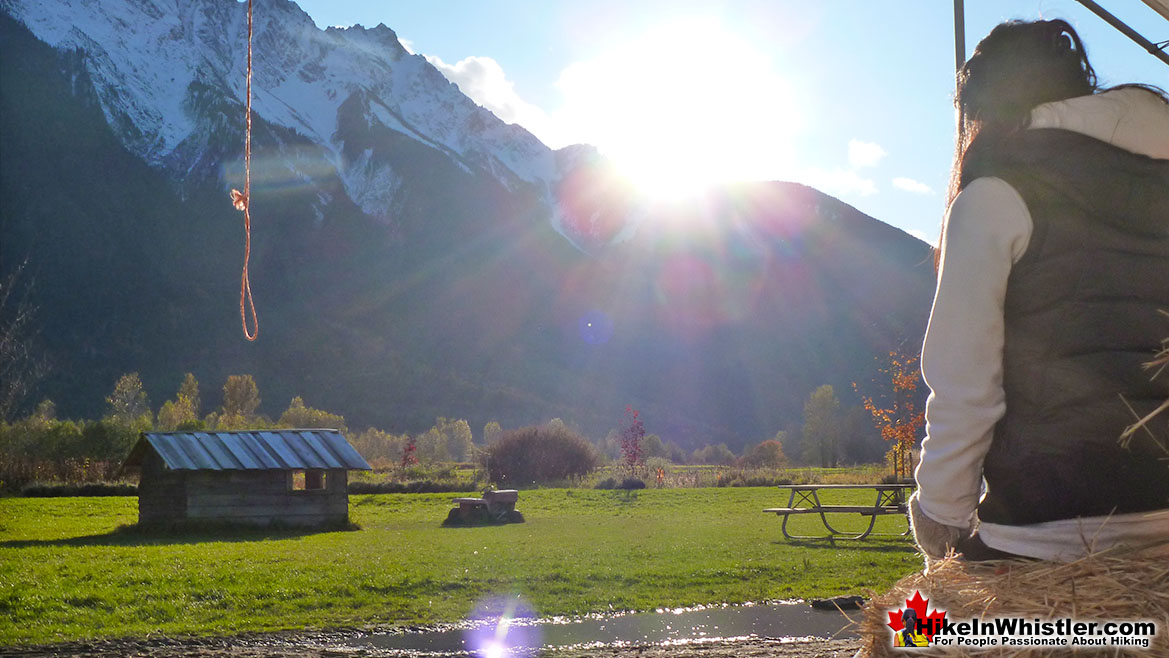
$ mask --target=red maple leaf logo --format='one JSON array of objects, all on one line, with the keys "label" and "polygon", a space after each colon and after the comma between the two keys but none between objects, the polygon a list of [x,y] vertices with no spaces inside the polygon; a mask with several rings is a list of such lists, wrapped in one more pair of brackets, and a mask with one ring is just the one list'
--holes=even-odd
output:
[{"label": "red maple leaf logo", "polygon": [[[916,591],[912,599],[906,599],[906,608],[914,611],[920,623],[919,627],[923,635],[932,642],[935,633],[940,629],[946,616],[946,612],[937,610],[927,613],[929,599],[923,599],[919,591]],[[900,632],[904,627],[903,618],[904,608],[896,611],[888,611],[889,621],[888,626],[895,632]]]}]

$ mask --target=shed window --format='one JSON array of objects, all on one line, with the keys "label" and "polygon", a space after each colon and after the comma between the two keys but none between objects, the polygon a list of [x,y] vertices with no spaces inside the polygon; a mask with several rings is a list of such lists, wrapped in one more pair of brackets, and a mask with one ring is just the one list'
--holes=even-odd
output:
[{"label": "shed window", "polygon": [[313,491],[326,489],[326,472],[323,470],[293,470],[291,484],[293,491]]}]

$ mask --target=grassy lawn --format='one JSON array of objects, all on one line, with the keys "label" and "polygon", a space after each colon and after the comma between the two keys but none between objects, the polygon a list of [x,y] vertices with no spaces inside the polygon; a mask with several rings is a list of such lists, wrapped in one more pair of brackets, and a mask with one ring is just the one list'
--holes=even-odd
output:
[{"label": "grassy lawn", "polygon": [[[136,497],[0,499],[0,645],[153,634],[223,634],[249,630],[454,621],[467,617],[477,603],[494,595],[520,595],[540,616],[772,599],[824,597],[884,588],[921,565],[908,538],[873,538],[858,542],[788,542],[780,535],[778,519],[759,510],[788,503],[785,493],[762,487],[646,490],[637,492],[554,489],[522,491],[518,506],[528,521],[522,525],[441,529],[452,494],[359,495],[350,497],[351,518],[362,530],[311,534],[260,531],[153,536],[114,530],[136,521]],[[871,503],[872,493],[842,491],[826,502]],[[906,526],[902,517],[882,517],[877,528],[900,533]],[[813,533],[819,520],[800,516],[789,528]]]}]

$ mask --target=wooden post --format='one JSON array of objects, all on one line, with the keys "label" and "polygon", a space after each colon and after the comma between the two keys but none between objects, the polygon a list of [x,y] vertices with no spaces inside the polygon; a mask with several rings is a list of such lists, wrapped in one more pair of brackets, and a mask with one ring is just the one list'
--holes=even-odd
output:
[{"label": "wooden post", "polygon": [[965,63],[965,33],[964,10],[964,0],[954,0],[955,59],[956,65],[956,71],[960,71]]}]

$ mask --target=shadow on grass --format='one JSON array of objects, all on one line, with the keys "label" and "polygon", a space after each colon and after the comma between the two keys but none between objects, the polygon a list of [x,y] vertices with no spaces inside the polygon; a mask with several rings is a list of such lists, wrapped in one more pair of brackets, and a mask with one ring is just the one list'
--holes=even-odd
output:
[{"label": "shadow on grass", "polygon": [[914,553],[918,550],[916,545],[910,538],[897,536],[895,537],[870,537],[860,540],[852,540],[828,537],[812,539],[797,539],[789,540],[781,538],[771,543],[777,546],[790,546],[808,549],[824,549],[837,550],[845,548],[868,552],[891,553]]},{"label": "shadow on grass", "polygon": [[9,540],[0,542],[0,548],[102,546],[140,546],[207,543],[212,542],[249,542],[287,539],[332,532],[361,530],[360,526],[352,522],[305,527],[277,525],[262,527],[223,523],[195,523],[142,526],[135,524],[126,524],[106,533],[56,539]]}]

